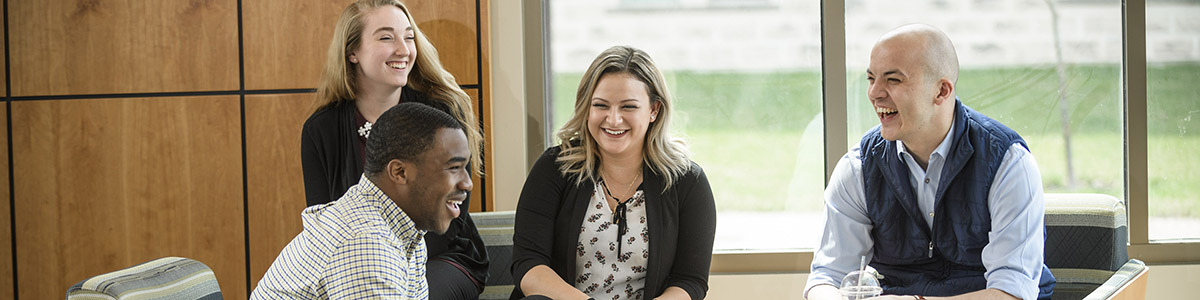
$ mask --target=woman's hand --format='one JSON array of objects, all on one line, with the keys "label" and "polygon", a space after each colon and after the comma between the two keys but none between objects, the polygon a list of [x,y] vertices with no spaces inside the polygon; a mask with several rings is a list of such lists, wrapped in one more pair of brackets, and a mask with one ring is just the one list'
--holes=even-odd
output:
[{"label": "woman's hand", "polygon": [[563,281],[551,268],[545,265],[538,265],[529,270],[524,276],[520,282],[521,291],[527,296],[532,295],[541,295],[546,296],[552,299],[578,299],[582,300],[589,299],[589,296]]},{"label": "woman's hand", "polygon": [[690,300],[691,298],[687,292],[681,288],[675,286],[671,286],[666,289],[663,294],[653,299],[658,300]]}]

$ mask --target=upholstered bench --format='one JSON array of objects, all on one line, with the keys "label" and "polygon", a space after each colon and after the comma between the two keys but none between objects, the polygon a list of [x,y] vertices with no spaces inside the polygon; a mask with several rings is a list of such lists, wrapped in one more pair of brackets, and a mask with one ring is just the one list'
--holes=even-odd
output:
[{"label": "upholstered bench", "polygon": [[489,277],[480,298],[485,300],[494,299],[508,299],[514,287],[514,281],[511,275],[513,228],[515,211],[501,211],[499,212],[488,212],[472,213],[471,216],[486,246],[490,262],[489,269]]},{"label": "upholstered bench", "polygon": [[213,272],[207,265],[192,259],[176,257],[167,257],[157,259],[131,267],[95,276],[84,280],[67,289],[66,298],[70,300],[101,299],[165,299],[178,300],[193,299],[216,300],[223,299],[218,283]]},{"label": "upholstered bench", "polygon": [[1126,209],[1122,202],[1113,196],[1101,194],[1069,194],[1047,193],[1045,197],[1045,223],[1046,227],[1045,262],[1058,281],[1053,294],[1053,299],[1109,299],[1116,293],[1140,278],[1142,286],[1141,294],[1132,298],[1143,299],[1146,267],[1140,260],[1129,259],[1127,250],[1128,230]]}]

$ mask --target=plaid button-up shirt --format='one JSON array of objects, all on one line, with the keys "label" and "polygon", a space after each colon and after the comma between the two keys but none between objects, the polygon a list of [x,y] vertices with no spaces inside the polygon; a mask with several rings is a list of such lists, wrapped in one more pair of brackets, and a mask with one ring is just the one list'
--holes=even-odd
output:
[{"label": "plaid button-up shirt", "polygon": [[425,278],[427,254],[423,236],[425,231],[416,229],[412,220],[388,197],[364,176],[357,185],[351,187],[341,199],[327,204],[308,207],[301,214],[304,230],[284,248],[252,293],[250,299],[428,299],[428,286]]}]

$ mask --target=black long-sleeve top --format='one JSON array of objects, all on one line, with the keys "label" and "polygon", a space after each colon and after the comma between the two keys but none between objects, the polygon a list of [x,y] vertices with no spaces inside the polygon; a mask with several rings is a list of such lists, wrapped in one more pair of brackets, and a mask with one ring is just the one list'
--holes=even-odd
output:
[{"label": "black long-sleeve top", "polygon": [[[302,130],[301,145],[302,165],[307,206],[325,204],[342,196],[349,187],[357,183],[363,171],[363,146],[359,143],[355,119],[357,109],[352,101],[344,101],[314,112],[305,122]],[[431,232],[424,235],[430,260],[440,259],[449,261],[464,268],[480,289],[487,280],[489,262],[483,242],[467,210],[463,209],[458,217],[452,221],[446,233],[439,235]],[[448,106],[434,101],[421,92],[405,87],[401,94],[401,103],[408,102],[422,103],[449,113]],[[461,205],[465,208],[469,207],[469,197]]]},{"label": "black long-sleeve top", "polygon": [[[658,296],[670,286],[680,287],[688,293],[692,299],[702,299],[706,296],[716,222],[715,204],[708,180],[701,167],[693,162],[688,171],[678,179],[671,188],[664,190],[663,177],[643,166],[644,179],[642,185],[647,205],[647,217],[649,236],[649,253],[644,297],[648,299]],[[563,176],[556,161],[560,148],[553,147],[546,150],[535,163],[523,187],[517,208],[514,227],[512,272],[516,287],[509,299],[519,299],[525,296],[520,289],[520,281],[529,270],[538,265],[546,265],[552,269],[567,283],[573,285],[576,274],[576,248],[580,229],[587,210],[588,203],[594,192],[594,182],[574,183],[574,179]]]}]

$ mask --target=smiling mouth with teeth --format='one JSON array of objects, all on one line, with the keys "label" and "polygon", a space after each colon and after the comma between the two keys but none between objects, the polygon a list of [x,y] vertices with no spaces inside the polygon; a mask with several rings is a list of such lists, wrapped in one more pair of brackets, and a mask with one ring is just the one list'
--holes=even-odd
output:
[{"label": "smiling mouth with teeth", "polygon": [[446,205],[450,212],[453,218],[457,218],[461,212],[461,208],[460,208],[463,203],[463,200],[449,200]]},{"label": "smiling mouth with teeth", "polygon": [[619,135],[624,133],[628,131],[629,130],[620,130],[614,131],[616,130],[602,129],[607,133],[613,135]]},{"label": "smiling mouth with teeth", "polygon": [[408,64],[405,62],[401,62],[399,63],[388,63],[387,65],[392,68],[395,69],[401,69],[406,68]]},{"label": "smiling mouth with teeth", "polygon": [[877,114],[886,115],[892,115],[897,113],[898,111],[897,110],[883,107],[876,107],[876,112]]}]

